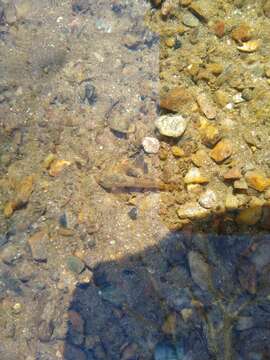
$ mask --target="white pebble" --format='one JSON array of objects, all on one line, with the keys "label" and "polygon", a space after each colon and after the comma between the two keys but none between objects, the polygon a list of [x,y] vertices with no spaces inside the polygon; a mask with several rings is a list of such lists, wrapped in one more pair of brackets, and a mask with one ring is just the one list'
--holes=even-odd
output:
[{"label": "white pebble", "polygon": [[172,137],[176,138],[181,136],[184,132],[187,126],[188,120],[184,118],[180,115],[168,116],[170,115],[164,115],[160,117],[155,121],[155,125],[161,134],[165,136]]},{"label": "white pebble", "polygon": [[215,207],[217,203],[217,198],[215,192],[209,189],[208,189],[200,196],[199,200],[199,204],[203,207],[207,209],[209,209]]},{"label": "white pebble", "polygon": [[142,146],[143,146],[145,152],[150,154],[154,154],[158,153],[160,146],[159,140],[155,138],[151,137],[145,137],[142,142]]}]

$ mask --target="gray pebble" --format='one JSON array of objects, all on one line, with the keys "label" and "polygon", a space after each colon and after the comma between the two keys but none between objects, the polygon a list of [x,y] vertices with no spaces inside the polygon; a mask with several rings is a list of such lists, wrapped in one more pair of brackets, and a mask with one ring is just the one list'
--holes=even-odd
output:
[{"label": "gray pebble", "polygon": [[85,265],[78,257],[74,256],[69,256],[67,259],[67,265],[68,269],[74,273],[79,274],[85,269]]}]

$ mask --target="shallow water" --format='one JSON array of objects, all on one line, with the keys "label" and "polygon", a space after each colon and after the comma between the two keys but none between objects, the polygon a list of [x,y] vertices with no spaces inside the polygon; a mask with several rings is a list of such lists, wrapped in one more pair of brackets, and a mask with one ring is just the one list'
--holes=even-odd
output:
[{"label": "shallow water", "polygon": [[269,96],[270,76],[270,2],[266,0],[255,1],[165,0],[142,1],[118,0],[93,2],[89,0],[1,0],[0,5],[0,253],[0,360],[7,360],[91,360],[211,360],[265,360],[270,358],[270,279],[270,210]]}]

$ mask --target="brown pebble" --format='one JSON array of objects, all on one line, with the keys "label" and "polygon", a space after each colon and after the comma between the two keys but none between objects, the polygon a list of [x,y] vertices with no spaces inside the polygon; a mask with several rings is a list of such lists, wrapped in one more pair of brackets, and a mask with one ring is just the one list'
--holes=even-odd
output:
[{"label": "brown pebble", "polygon": [[71,163],[70,161],[62,160],[54,160],[51,164],[49,170],[49,174],[50,176],[55,177],[59,175],[63,170],[64,168],[68,167]]},{"label": "brown pebble", "polygon": [[233,168],[232,168],[226,172],[223,176],[225,180],[236,180],[241,178],[241,172],[239,168],[235,167]]},{"label": "brown pebble", "polygon": [[65,228],[61,227],[60,229],[59,227],[58,233],[59,235],[67,237],[73,236],[75,233],[73,229]]},{"label": "brown pebble", "polygon": [[171,90],[162,96],[161,95],[160,103],[160,107],[167,110],[174,111],[180,111],[186,103],[189,103],[192,99],[192,97],[188,90],[182,87],[176,87]]},{"label": "brown pebble", "polygon": [[216,36],[219,36],[217,37],[222,38],[224,36],[225,32],[225,22],[221,20],[220,20],[216,22],[213,27],[213,30]]},{"label": "brown pebble", "polygon": [[212,159],[218,163],[219,163],[225,160],[231,156],[232,154],[232,146],[231,142],[227,139],[223,139],[211,150],[210,155]]},{"label": "brown pebble", "polygon": [[32,256],[34,260],[38,261],[42,261],[42,262],[47,260],[47,244],[49,240],[48,234],[45,230],[41,230],[33,235],[28,239],[28,243],[30,247]]},{"label": "brown pebble", "polygon": [[243,42],[248,41],[250,40],[252,36],[251,33],[251,29],[249,25],[245,24],[241,24],[238,26],[232,31],[231,36],[234,40],[240,43]]},{"label": "brown pebble", "polygon": [[265,177],[265,175],[258,171],[248,171],[245,176],[248,186],[260,192],[262,192],[266,190],[270,185],[270,179]]}]

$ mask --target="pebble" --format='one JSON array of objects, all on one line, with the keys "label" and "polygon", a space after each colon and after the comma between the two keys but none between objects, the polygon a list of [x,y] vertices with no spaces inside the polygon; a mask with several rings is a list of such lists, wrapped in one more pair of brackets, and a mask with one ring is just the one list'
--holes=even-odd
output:
[{"label": "pebble", "polygon": [[188,261],[192,278],[195,283],[203,290],[209,290],[209,289],[211,282],[211,273],[210,268],[203,256],[199,253],[195,251],[190,251],[188,255]]},{"label": "pebble", "polygon": [[221,136],[219,129],[214,125],[210,124],[206,124],[208,125],[202,126],[201,132],[202,138],[202,142],[207,146],[213,147],[211,146],[213,146],[220,140]]},{"label": "pebble", "polygon": [[172,146],[171,149],[172,154],[176,157],[183,157],[185,154],[184,150],[181,148],[177,146]]},{"label": "pebble", "polygon": [[231,38],[240,43],[245,42],[250,40],[252,36],[250,26],[246,24],[241,24],[235,28],[231,33]]},{"label": "pebble", "polygon": [[49,175],[53,177],[55,177],[59,175],[65,168],[71,165],[71,162],[66,160],[55,160],[51,162],[49,169]]},{"label": "pebble", "polygon": [[252,317],[250,316],[240,316],[238,319],[236,326],[236,328],[238,331],[242,331],[247,330],[253,327],[254,325],[254,321]]},{"label": "pebble", "polygon": [[185,308],[181,310],[181,314],[184,321],[187,322],[189,321],[193,314],[193,310],[190,308]]},{"label": "pebble", "polygon": [[186,88],[180,87],[175,87],[160,97],[160,107],[167,110],[176,112],[182,110],[183,106],[192,101],[192,97],[190,93]]},{"label": "pebble", "polygon": [[195,220],[202,219],[208,216],[209,215],[209,211],[198,204],[199,203],[194,202],[190,202],[183,205],[178,208],[177,213],[180,219],[185,219],[190,218],[188,219]]},{"label": "pebble", "polygon": [[212,101],[203,93],[202,93],[198,95],[197,100],[199,106],[204,115],[210,120],[215,118],[217,114],[217,110]]},{"label": "pebble", "polygon": [[187,14],[184,14],[182,21],[184,25],[185,25],[192,28],[195,27],[199,26],[200,22],[199,22],[198,18],[196,18],[193,14],[189,13],[185,13]]},{"label": "pebble", "polygon": [[184,182],[187,184],[193,184],[191,183],[198,184],[204,184],[209,182],[209,179],[205,176],[202,175],[200,170],[198,168],[194,167],[192,167],[187,173],[184,178]]},{"label": "pebble", "polygon": [[213,74],[213,75],[218,76],[223,72],[224,68],[222,64],[216,63],[211,63],[206,65],[206,69]]},{"label": "pebble", "polygon": [[217,197],[214,191],[209,189],[208,189],[200,196],[199,200],[199,204],[203,207],[207,209],[209,209],[214,208],[217,204]]},{"label": "pebble", "polygon": [[234,181],[234,184],[233,185],[235,189],[240,190],[247,190],[248,188],[248,186],[245,180],[246,179],[242,179]]},{"label": "pebble", "polygon": [[216,21],[213,27],[213,30],[216,36],[219,36],[217,37],[222,38],[224,36],[225,32],[225,25],[224,21],[220,20],[219,20],[217,21]]},{"label": "pebble", "polygon": [[239,168],[235,167],[234,167],[230,169],[223,175],[223,176],[225,180],[237,180],[241,178],[241,172]]},{"label": "pebble", "polygon": [[108,124],[111,130],[125,134],[129,133],[130,129],[130,124],[131,126],[130,120],[127,116],[123,116],[119,115],[121,116],[113,116],[108,120]]},{"label": "pebble", "polygon": [[225,200],[225,206],[227,210],[234,210],[238,208],[239,204],[238,198],[232,194],[227,194]]},{"label": "pebble", "polygon": [[247,42],[246,42],[242,45],[236,48],[242,52],[251,53],[256,51],[260,48],[261,44],[261,41],[259,40],[251,40]]},{"label": "pebble", "polygon": [[83,261],[76,256],[69,256],[67,259],[67,266],[70,271],[74,273],[78,274],[82,273],[85,268],[85,265]]},{"label": "pebble", "polygon": [[175,138],[179,137],[183,134],[186,129],[188,121],[188,120],[184,118],[180,115],[172,115],[174,116],[166,115],[162,115],[164,116],[160,116],[155,122],[155,125],[159,131],[162,135]]},{"label": "pebble", "polygon": [[46,231],[44,230],[38,232],[33,235],[28,239],[28,243],[30,247],[31,253],[34,260],[42,262],[46,262],[47,260],[47,245],[49,241],[49,237]]},{"label": "pebble", "polygon": [[250,171],[245,174],[245,178],[247,182],[248,186],[260,192],[262,192],[266,190],[270,185],[270,179],[265,177],[265,175],[257,171]]},{"label": "pebble", "polygon": [[27,204],[29,200],[33,190],[34,181],[34,177],[32,176],[27,176],[20,181],[16,189],[16,193],[14,197],[11,201],[7,202],[4,208],[4,214],[7,218],[11,216],[15,210],[19,209]]},{"label": "pebble", "polygon": [[201,149],[202,150],[198,150],[195,154],[192,154],[191,159],[194,165],[198,166],[199,167],[206,166],[208,164],[209,160],[209,158],[207,152],[205,150]]},{"label": "pebble", "polygon": [[11,265],[18,261],[22,256],[21,252],[19,250],[15,245],[11,244],[12,245],[7,246],[2,250],[1,254],[1,258],[4,263],[8,265]]},{"label": "pebble", "polygon": [[252,207],[245,209],[241,210],[237,217],[236,218],[236,222],[239,224],[251,225],[255,225],[260,219],[262,215],[262,207]]},{"label": "pebble", "polygon": [[130,219],[135,220],[137,220],[138,216],[138,209],[135,207],[133,207],[128,213],[128,214],[130,218]]},{"label": "pebble", "polygon": [[235,104],[238,104],[246,101],[245,100],[242,96],[242,93],[239,93],[235,94],[232,98],[232,99]]},{"label": "pebble", "polygon": [[223,139],[211,150],[210,155],[213,160],[218,163],[222,162],[228,158],[232,155],[232,146],[231,142],[227,139]]},{"label": "pebble", "polygon": [[158,153],[160,147],[160,143],[158,139],[151,137],[145,137],[142,142],[142,145],[145,152],[150,154],[154,154]]}]

